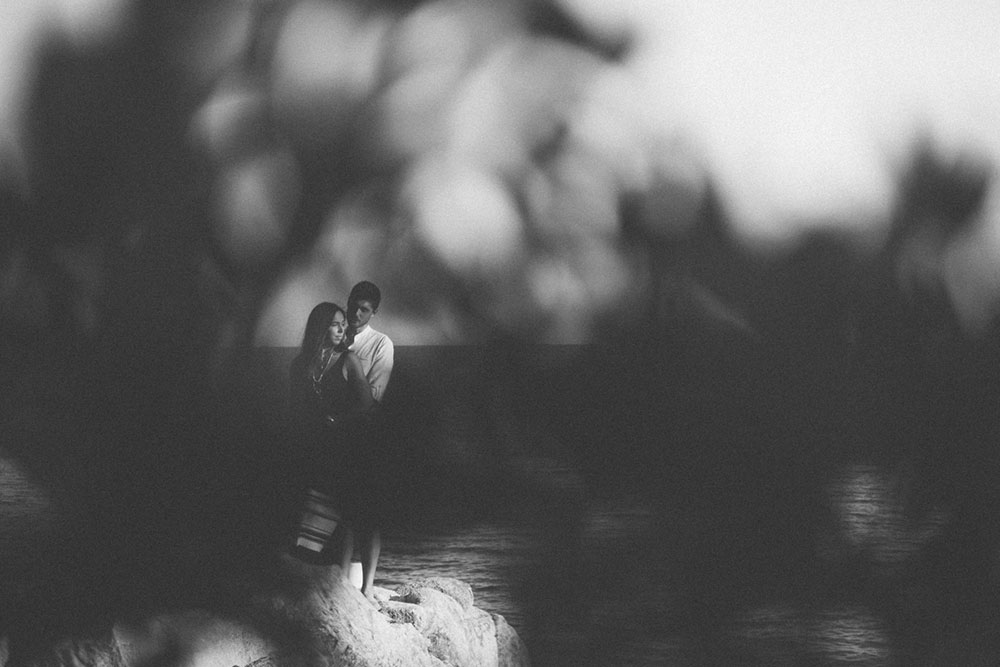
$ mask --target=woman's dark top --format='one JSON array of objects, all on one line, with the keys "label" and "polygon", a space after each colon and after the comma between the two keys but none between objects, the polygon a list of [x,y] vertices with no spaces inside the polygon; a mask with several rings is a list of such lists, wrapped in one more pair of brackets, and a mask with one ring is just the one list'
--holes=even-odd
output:
[{"label": "woman's dark top", "polygon": [[352,394],[343,370],[346,353],[341,353],[339,358],[317,379],[314,372],[310,368],[310,360],[298,357],[293,361],[290,372],[292,413],[295,418],[310,421],[335,421],[358,411],[357,397]]},{"label": "woman's dark top", "polygon": [[342,353],[335,363],[323,374],[318,382],[313,382],[314,393],[317,398],[317,408],[320,414],[329,421],[335,421],[357,411],[357,399],[350,394],[348,382],[344,375],[343,367],[346,354]]},{"label": "woman's dark top", "polygon": [[364,475],[364,468],[368,447],[368,420],[359,410],[358,399],[344,375],[344,365],[347,354],[342,352],[340,356],[317,380],[310,370],[309,359],[293,361],[290,371],[290,379],[293,425],[301,444],[299,467],[305,484],[330,494],[337,500],[340,509],[346,514],[357,515],[362,506],[360,482]]}]

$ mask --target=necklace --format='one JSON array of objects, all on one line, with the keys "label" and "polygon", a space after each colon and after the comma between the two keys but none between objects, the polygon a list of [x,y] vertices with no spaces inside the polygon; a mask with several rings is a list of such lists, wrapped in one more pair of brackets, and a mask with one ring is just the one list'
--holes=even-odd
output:
[{"label": "necklace", "polygon": [[334,348],[330,347],[331,348],[324,348],[320,354],[320,362],[317,375],[314,371],[311,378],[314,384],[314,388],[318,393],[320,388],[319,386],[324,376],[330,365],[333,358]]}]

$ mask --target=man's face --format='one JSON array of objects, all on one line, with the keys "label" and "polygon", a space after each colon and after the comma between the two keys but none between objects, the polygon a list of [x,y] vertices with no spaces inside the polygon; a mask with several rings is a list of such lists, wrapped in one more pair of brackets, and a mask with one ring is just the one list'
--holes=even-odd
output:
[{"label": "man's face", "polygon": [[376,311],[371,302],[367,300],[352,301],[348,305],[348,320],[350,324],[355,330],[359,331],[367,326],[372,316]]}]

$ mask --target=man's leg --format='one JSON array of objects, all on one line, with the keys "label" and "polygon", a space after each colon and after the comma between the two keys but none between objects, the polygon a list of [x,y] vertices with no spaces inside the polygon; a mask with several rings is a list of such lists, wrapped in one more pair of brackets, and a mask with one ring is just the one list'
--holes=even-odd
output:
[{"label": "man's leg", "polygon": [[362,560],[363,578],[362,593],[369,596],[374,583],[374,579],[381,548],[381,539],[379,529],[367,529],[364,536],[361,556]]}]

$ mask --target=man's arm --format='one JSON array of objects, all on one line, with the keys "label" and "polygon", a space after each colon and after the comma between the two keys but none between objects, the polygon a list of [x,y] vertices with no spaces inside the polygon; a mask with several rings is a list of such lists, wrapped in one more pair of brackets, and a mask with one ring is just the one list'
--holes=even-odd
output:
[{"label": "man's arm", "polygon": [[373,353],[371,367],[367,375],[373,398],[381,403],[390,378],[394,362],[394,347],[392,341],[386,337]]},{"label": "man's arm", "polygon": [[360,361],[356,354],[352,351],[346,351],[345,363],[348,373],[348,380],[351,387],[358,397],[359,403],[360,411],[364,412],[372,408],[375,403],[374,397],[368,386]]}]

